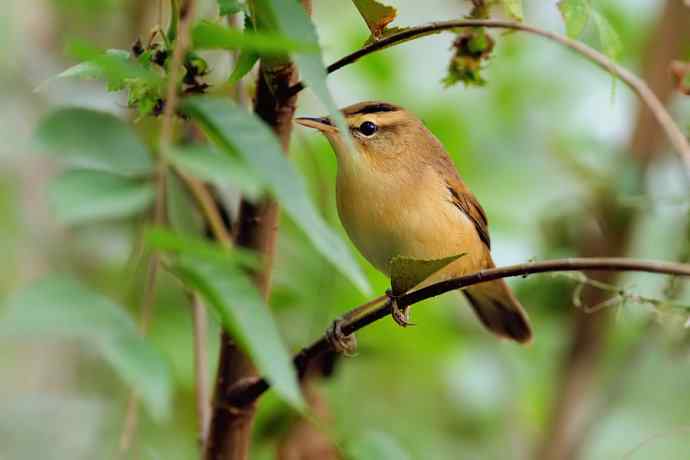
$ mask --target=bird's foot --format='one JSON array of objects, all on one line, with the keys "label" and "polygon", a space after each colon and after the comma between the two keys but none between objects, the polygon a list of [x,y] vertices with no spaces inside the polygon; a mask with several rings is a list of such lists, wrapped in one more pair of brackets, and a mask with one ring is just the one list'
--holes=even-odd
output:
[{"label": "bird's foot", "polygon": [[357,341],[354,334],[347,335],[342,332],[342,326],[346,320],[342,317],[333,321],[333,322],[326,331],[326,337],[333,350],[339,353],[342,353],[346,356],[354,356],[357,349]]},{"label": "bird's foot", "polygon": [[399,326],[403,327],[414,326],[415,324],[410,321],[410,315],[409,311],[410,307],[406,306],[400,308],[397,301],[397,297],[389,290],[386,293],[391,301],[391,315],[393,319]]}]

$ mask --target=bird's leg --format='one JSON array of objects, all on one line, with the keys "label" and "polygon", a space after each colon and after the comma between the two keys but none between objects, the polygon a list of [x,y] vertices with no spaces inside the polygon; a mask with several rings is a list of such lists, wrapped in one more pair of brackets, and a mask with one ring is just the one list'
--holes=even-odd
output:
[{"label": "bird's leg", "polygon": [[397,301],[397,296],[394,295],[391,290],[387,290],[386,293],[387,296],[391,302],[391,315],[394,321],[401,327],[414,326],[414,323],[410,322],[409,306],[405,306],[400,308]]},{"label": "bird's leg", "polygon": [[389,299],[388,294],[374,299],[354,309],[333,321],[333,322],[326,331],[326,338],[334,351],[345,354],[347,356],[352,356],[355,354],[357,347],[356,337],[352,334],[347,335],[342,332],[342,326],[373,308],[377,307],[383,302]]}]

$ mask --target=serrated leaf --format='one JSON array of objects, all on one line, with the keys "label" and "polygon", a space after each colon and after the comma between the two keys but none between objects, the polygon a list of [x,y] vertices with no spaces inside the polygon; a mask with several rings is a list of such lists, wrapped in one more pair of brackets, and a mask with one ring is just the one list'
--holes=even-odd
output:
[{"label": "serrated leaf", "polygon": [[223,326],[251,358],[260,373],[270,382],[273,389],[287,402],[301,412],[305,406],[292,362],[268,307],[254,285],[243,271],[190,256],[182,255],[173,268],[173,272],[182,278],[184,282],[202,294],[220,317]]},{"label": "serrated leaf", "polygon": [[418,285],[432,275],[445,267],[466,254],[460,254],[440,259],[430,260],[424,260],[401,256],[394,257],[389,263],[389,270],[391,281],[391,287],[394,295],[401,295]]},{"label": "serrated leaf", "polygon": [[591,7],[590,0],[562,0],[558,2],[558,7],[563,17],[566,27],[566,32],[569,37],[576,38],[581,34],[588,22],[592,11]]},{"label": "serrated leaf", "polygon": [[265,188],[262,180],[242,161],[236,157],[216,150],[209,146],[197,145],[198,146],[172,148],[166,155],[174,165],[184,172],[205,181],[221,187],[231,185],[236,187],[251,200],[258,198]]},{"label": "serrated leaf", "polygon": [[[313,24],[302,6],[297,1],[273,0],[256,0],[257,11],[262,10],[263,22],[267,23],[272,27],[276,27],[284,34],[296,41],[310,43],[318,47],[318,37]],[[326,107],[331,118],[347,143],[353,148],[349,128],[344,117],[338,108],[327,86],[327,74],[320,51],[313,53],[295,53],[294,59],[300,71],[300,75],[317,97]]]},{"label": "serrated leaf", "polygon": [[65,224],[72,225],[101,220],[128,217],[141,213],[151,206],[155,198],[155,187],[151,182],[119,176],[104,172],[91,170],[71,170],[59,176],[51,183],[49,191],[49,200],[59,220]]},{"label": "serrated leaf", "polygon": [[374,39],[379,39],[387,25],[393,21],[397,15],[396,9],[375,0],[353,0],[353,2],[362,17],[365,21]]},{"label": "serrated leaf", "polygon": [[142,400],[150,414],[159,420],[166,418],[171,404],[172,382],[168,365],[161,353],[139,334],[133,321],[122,308],[107,298],[69,277],[63,276],[53,276],[34,283],[17,293],[8,301],[6,310],[0,321],[0,336],[21,339],[75,339],[83,343],[85,350],[96,350],[103,355],[122,380],[132,388]]},{"label": "serrated leaf", "polygon": [[257,32],[249,30],[240,31],[238,29],[207,21],[202,21],[193,28],[192,37],[195,49],[223,49],[234,50],[239,49],[252,51],[259,54],[269,55],[282,54],[296,51],[303,52],[318,52],[318,46],[313,43],[291,39],[290,37],[273,32]]},{"label": "serrated leaf", "polygon": [[248,269],[254,269],[259,267],[259,260],[255,252],[239,247],[227,248],[200,238],[173,232],[164,228],[154,227],[146,230],[144,239],[149,246],[155,249],[172,253],[190,255],[196,258],[208,261],[218,266],[225,265],[231,268],[241,267]]},{"label": "serrated leaf", "polygon": [[327,226],[308,197],[306,186],[302,177],[284,155],[281,147],[274,134],[262,121],[227,99],[214,99],[206,97],[189,98],[183,105],[184,110],[201,125],[212,140],[222,149],[229,154],[240,154],[256,175],[263,180],[275,198],[311,241],[319,252],[364,293],[369,293],[369,285],[360,268],[343,240]]},{"label": "serrated leaf", "polygon": [[40,120],[34,134],[34,138],[41,149],[54,154],[65,160],[72,165],[96,169],[124,175],[139,175],[151,173],[153,169],[153,163],[147,148],[137,137],[129,125],[113,115],[108,113],[81,108],[63,108],[52,111]]},{"label": "serrated leaf", "polygon": [[227,16],[235,14],[241,12],[245,10],[245,4],[237,0],[218,0],[219,12],[219,16]]},{"label": "serrated leaf", "polygon": [[236,61],[235,66],[228,80],[228,84],[234,85],[252,70],[259,58],[258,54],[252,51],[243,50],[240,53]]},{"label": "serrated leaf", "polygon": [[608,56],[615,60],[617,60],[623,49],[623,44],[618,34],[608,20],[600,13],[596,11],[592,11],[593,16],[599,35],[601,44],[604,51]]},{"label": "serrated leaf", "polygon": [[523,9],[522,0],[500,0],[508,16],[520,22],[524,20],[524,14]]}]

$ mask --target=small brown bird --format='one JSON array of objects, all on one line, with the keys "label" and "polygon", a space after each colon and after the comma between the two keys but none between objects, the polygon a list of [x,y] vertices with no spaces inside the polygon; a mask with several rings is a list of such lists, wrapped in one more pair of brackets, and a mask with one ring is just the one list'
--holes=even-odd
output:
[{"label": "small brown bird", "polygon": [[[432,276],[426,284],[494,267],[490,252],[490,240],[485,212],[460,177],[441,143],[416,116],[398,106],[384,102],[366,101],[342,109],[353,139],[355,151],[350,150],[338,130],[328,118],[297,118],[299,124],[319,130],[327,137],[337,156],[337,206],[340,218],[349,236],[368,261],[389,277],[389,263],[394,256],[401,256],[429,260],[461,254],[465,255]],[[463,292],[480,320],[489,330],[502,337],[524,343],[530,341],[531,333],[527,315],[503,279],[469,286]],[[407,324],[407,312],[394,310],[394,317],[402,326]]]}]

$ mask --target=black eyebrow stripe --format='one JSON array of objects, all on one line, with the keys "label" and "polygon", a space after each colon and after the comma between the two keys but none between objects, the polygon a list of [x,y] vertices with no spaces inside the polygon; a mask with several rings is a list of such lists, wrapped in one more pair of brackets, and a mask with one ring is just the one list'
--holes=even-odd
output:
[{"label": "black eyebrow stripe", "polygon": [[395,106],[388,104],[382,103],[380,104],[374,104],[366,106],[355,112],[351,115],[360,114],[366,114],[384,112],[394,112],[399,110],[399,108]]}]

